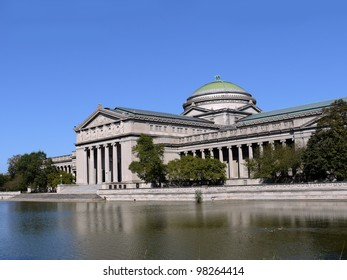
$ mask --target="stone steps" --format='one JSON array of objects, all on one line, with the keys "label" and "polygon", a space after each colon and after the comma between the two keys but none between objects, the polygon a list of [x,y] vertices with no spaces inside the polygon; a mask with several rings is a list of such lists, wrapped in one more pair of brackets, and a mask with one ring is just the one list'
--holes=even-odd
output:
[{"label": "stone steps", "polygon": [[101,185],[63,185],[57,187],[57,193],[60,194],[97,194],[97,192],[100,188],[101,190]]}]

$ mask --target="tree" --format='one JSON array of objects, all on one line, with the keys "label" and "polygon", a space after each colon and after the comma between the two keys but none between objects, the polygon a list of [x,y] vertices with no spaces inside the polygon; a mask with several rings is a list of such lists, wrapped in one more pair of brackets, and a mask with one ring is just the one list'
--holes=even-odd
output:
[{"label": "tree", "polygon": [[52,160],[47,158],[46,154],[41,151],[37,152],[33,152],[29,154],[25,154],[20,157],[16,164],[16,175],[20,175],[21,179],[19,185],[19,190],[24,190],[28,187],[37,188],[41,190],[46,189],[48,180],[48,174],[55,172],[55,168],[52,164]]},{"label": "tree", "polygon": [[209,158],[204,159],[196,157],[190,156],[184,156],[179,159],[176,159],[169,162],[167,166],[167,177],[170,184],[179,186],[202,185],[219,185],[224,183],[226,179],[226,165],[218,160]]},{"label": "tree", "polygon": [[5,184],[8,180],[8,176],[4,174],[0,174],[0,191],[3,191],[4,189]]},{"label": "tree", "polygon": [[17,172],[17,164],[21,157],[21,155],[17,154],[19,155],[15,155],[8,159],[8,173],[11,177],[12,178],[14,177]]},{"label": "tree", "polygon": [[18,191],[22,189],[18,186],[20,186],[22,178],[21,175],[17,174],[14,177],[8,176],[8,180],[5,183],[3,187],[4,190],[7,191]]},{"label": "tree", "polygon": [[269,145],[265,146],[262,153],[258,150],[255,152],[254,158],[245,160],[248,167],[253,178],[261,178],[267,181],[278,183],[290,182],[298,180],[299,175],[298,171],[301,171],[303,149],[297,148],[299,147],[276,145],[274,148]]},{"label": "tree", "polygon": [[332,181],[337,180],[339,181],[347,179],[347,102],[340,99],[334,102],[331,107],[323,110],[323,115],[317,123],[316,131],[312,134],[308,142],[306,150],[303,157],[304,169],[304,173],[308,180],[328,180]]},{"label": "tree", "polygon": [[71,174],[64,171],[59,170],[61,171],[56,170],[56,172],[49,173],[47,176],[47,185],[52,187],[56,187],[60,184],[74,184],[75,180],[74,176]]},{"label": "tree", "polygon": [[141,134],[132,150],[133,152],[140,161],[134,161],[129,165],[129,169],[132,173],[136,173],[138,177],[147,183],[151,183],[155,187],[161,187],[162,183],[166,181],[165,177],[166,173],[166,167],[163,162],[164,148],[163,144],[154,144],[152,137],[144,134]]}]

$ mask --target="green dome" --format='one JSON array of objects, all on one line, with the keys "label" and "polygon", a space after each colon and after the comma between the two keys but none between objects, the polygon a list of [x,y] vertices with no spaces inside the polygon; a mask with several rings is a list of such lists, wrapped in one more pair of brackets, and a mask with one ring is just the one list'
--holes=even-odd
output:
[{"label": "green dome", "polygon": [[195,91],[192,95],[193,96],[201,95],[205,93],[216,92],[224,91],[233,92],[239,92],[246,93],[246,91],[244,89],[237,85],[230,82],[223,81],[221,80],[216,80],[218,81],[211,82],[204,85]]},{"label": "green dome", "polygon": [[183,105],[184,113],[189,112],[190,108],[194,107],[198,107],[204,110],[210,110],[230,109],[235,110],[249,104],[256,104],[256,100],[252,96],[252,95],[245,90],[239,86],[233,83],[221,80],[219,76],[215,76],[216,80],[212,82],[206,84],[197,89],[186,101]]}]

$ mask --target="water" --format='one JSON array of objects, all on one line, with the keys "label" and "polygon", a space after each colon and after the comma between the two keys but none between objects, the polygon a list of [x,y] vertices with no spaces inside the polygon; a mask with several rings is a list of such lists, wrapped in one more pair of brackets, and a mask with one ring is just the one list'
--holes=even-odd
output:
[{"label": "water", "polygon": [[0,259],[143,259],[296,259],[347,259],[347,202],[256,202],[252,201],[226,202],[212,202],[199,204],[182,202],[108,202],[86,203],[53,203],[15,202],[0,202]]}]

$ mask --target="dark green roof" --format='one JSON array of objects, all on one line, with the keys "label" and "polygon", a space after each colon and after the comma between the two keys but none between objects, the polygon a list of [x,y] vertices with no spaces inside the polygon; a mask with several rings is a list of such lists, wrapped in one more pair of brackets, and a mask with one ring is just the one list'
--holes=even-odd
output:
[{"label": "dark green roof", "polygon": [[[328,107],[335,101],[338,99],[334,99],[334,100],[319,102],[303,105],[277,110],[269,111],[251,115],[242,119],[239,123],[245,123],[257,120],[276,117],[277,116],[286,115],[290,115],[296,113],[321,109]],[[345,98],[340,98],[347,102],[347,97],[343,97]]]},{"label": "dark green roof", "polygon": [[201,87],[196,90],[192,95],[192,96],[199,95],[208,91],[219,90],[219,89],[223,90],[231,90],[239,92],[246,92],[245,90],[237,85],[230,82],[219,80],[216,81],[208,83]]},{"label": "dark green roof", "polygon": [[113,110],[119,110],[128,113],[136,115],[141,115],[148,116],[165,118],[183,120],[187,121],[191,121],[198,122],[207,123],[211,124],[212,122],[202,119],[194,117],[178,115],[175,114],[158,112],[146,110],[137,109],[122,107],[117,107]]}]

